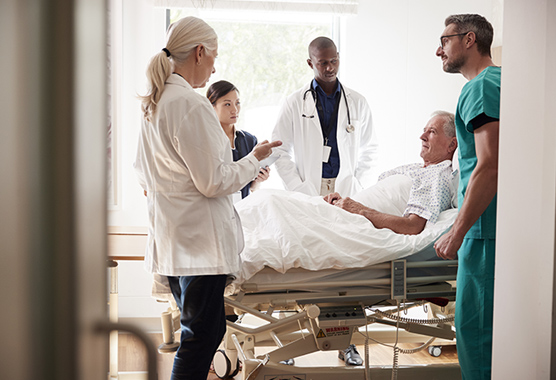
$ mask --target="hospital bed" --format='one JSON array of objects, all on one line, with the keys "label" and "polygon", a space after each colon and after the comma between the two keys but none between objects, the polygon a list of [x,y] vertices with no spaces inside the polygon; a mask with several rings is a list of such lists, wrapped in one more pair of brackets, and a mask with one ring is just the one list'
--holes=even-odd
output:
[{"label": "hospital bed", "polygon": [[[412,379],[459,378],[459,365],[397,367],[395,356],[404,351],[395,345],[404,342],[424,342],[423,349],[436,340],[451,341],[455,338],[450,319],[444,315],[425,320],[415,320],[404,317],[404,311],[431,303],[444,307],[454,299],[457,262],[438,260],[432,245],[452,224],[457,212],[454,208],[443,212],[435,224],[428,225],[421,234],[412,236],[396,234],[387,229],[377,230],[363,217],[349,213],[327,204],[319,197],[311,198],[303,195],[278,191],[258,191],[236,205],[244,228],[245,247],[241,255],[243,263],[241,270],[227,288],[225,301],[229,314],[240,315],[236,322],[228,321],[228,329],[221,348],[214,357],[215,372],[221,378],[234,377],[242,363],[242,379],[317,379],[392,378],[392,373],[402,379],[409,375]],[[315,352],[344,349],[351,343],[367,343],[377,341],[394,345],[393,366],[377,367],[365,359],[365,367],[303,367],[286,365],[279,362]],[[400,213],[406,199],[397,200],[398,210],[387,209],[396,206],[396,201],[391,199],[376,207],[380,212]],[[255,347],[276,347],[263,355],[257,355]],[[368,330],[375,325],[386,326],[390,329]]]},{"label": "hospital bed", "polygon": [[[222,379],[235,375],[240,360],[243,366],[242,379],[319,379],[390,378],[393,370],[397,372],[398,378],[427,379],[451,379],[459,377],[459,367],[455,365],[398,367],[371,367],[367,357],[365,363],[366,367],[351,368],[343,367],[310,367],[288,366],[280,362],[317,351],[326,351],[344,349],[351,343],[360,343],[370,339],[392,344],[406,342],[426,342],[421,348],[426,348],[435,338],[450,341],[455,338],[449,318],[422,321],[406,318],[399,311],[431,302],[444,306],[455,299],[455,290],[449,282],[455,280],[456,261],[417,261],[395,260],[390,262],[349,271],[333,270],[321,271],[322,277],[300,269],[288,271],[285,275],[267,268],[239,286],[239,290],[226,297],[226,305],[243,318],[238,322],[229,322],[222,349],[215,355],[214,366],[216,374]],[[407,331],[406,335],[390,330],[369,330],[370,325],[386,325]],[[257,356],[255,350],[259,346],[275,346],[270,352]],[[251,318],[251,324],[244,323],[246,314],[258,319],[258,323]],[[277,311],[288,311],[282,319]],[[416,256],[422,256],[427,251],[422,251]],[[400,349],[394,349],[395,354],[399,355]]]}]

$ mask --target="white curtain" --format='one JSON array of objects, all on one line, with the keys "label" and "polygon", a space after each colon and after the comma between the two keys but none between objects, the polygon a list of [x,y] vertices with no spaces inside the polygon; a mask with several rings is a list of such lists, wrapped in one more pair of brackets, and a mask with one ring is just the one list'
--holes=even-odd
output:
[{"label": "white curtain", "polygon": [[170,8],[188,8],[225,10],[227,9],[242,10],[296,12],[315,12],[339,14],[356,14],[358,6],[359,0],[149,0],[156,6]]}]

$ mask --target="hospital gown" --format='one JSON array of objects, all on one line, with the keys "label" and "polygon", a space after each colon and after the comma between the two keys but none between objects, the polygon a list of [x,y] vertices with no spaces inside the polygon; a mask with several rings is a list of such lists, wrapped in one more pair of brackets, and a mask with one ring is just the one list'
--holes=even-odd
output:
[{"label": "hospital gown", "polygon": [[452,199],[456,185],[457,178],[456,174],[452,170],[452,162],[448,160],[443,161],[443,162],[425,167],[419,163],[404,165],[380,174],[379,181],[393,175],[402,174],[412,179],[412,186],[410,191],[408,203],[403,215],[415,214],[427,220],[432,223],[436,222],[439,214],[452,206]]}]

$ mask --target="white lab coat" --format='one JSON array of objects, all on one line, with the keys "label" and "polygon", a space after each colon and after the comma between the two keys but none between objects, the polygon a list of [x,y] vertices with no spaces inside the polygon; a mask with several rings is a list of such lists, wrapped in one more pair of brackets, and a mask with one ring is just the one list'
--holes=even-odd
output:
[{"label": "white lab coat", "polygon": [[147,194],[149,229],[145,260],[145,268],[152,273],[172,276],[226,274],[238,271],[240,266],[239,254],[243,247],[243,237],[239,218],[233,206],[231,194],[239,190],[256,177],[259,170],[259,162],[252,153],[237,162],[233,162],[229,141],[224,132],[208,99],[196,93],[186,80],[174,73],[167,81],[151,123],[143,119],[136,160],[134,165],[141,185]]},{"label": "white lab coat", "polygon": [[[273,150],[281,156],[274,165],[287,190],[300,192],[310,195],[319,195],[321,186],[323,146],[323,137],[318,114],[312,94],[308,91],[303,102],[303,96],[310,86],[308,85],[289,95],[282,107],[272,135],[272,140],[281,140],[283,145]],[[351,123],[355,129],[352,133],[348,133],[346,129],[348,122],[346,107],[343,93],[339,103],[337,129],[337,139],[340,158],[340,168],[336,181],[335,190],[343,196],[350,196],[371,185],[377,174],[373,171],[376,166],[377,146],[375,134],[373,131],[371,111],[365,98],[360,94],[343,86],[349,107]],[[314,115],[313,118],[303,117],[302,113],[308,116]]]}]

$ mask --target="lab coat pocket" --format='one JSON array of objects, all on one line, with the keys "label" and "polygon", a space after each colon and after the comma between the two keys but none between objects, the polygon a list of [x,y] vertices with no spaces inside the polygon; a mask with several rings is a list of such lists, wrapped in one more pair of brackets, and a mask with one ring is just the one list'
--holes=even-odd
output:
[{"label": "lab coat pocket", "polygon": [[345,145],[351,148],[357,147],[360,139],[361,126],[361,122],[358,120],[351,120],[351,123],[346,125],[343,130],[342,133],[345,139]]}]

